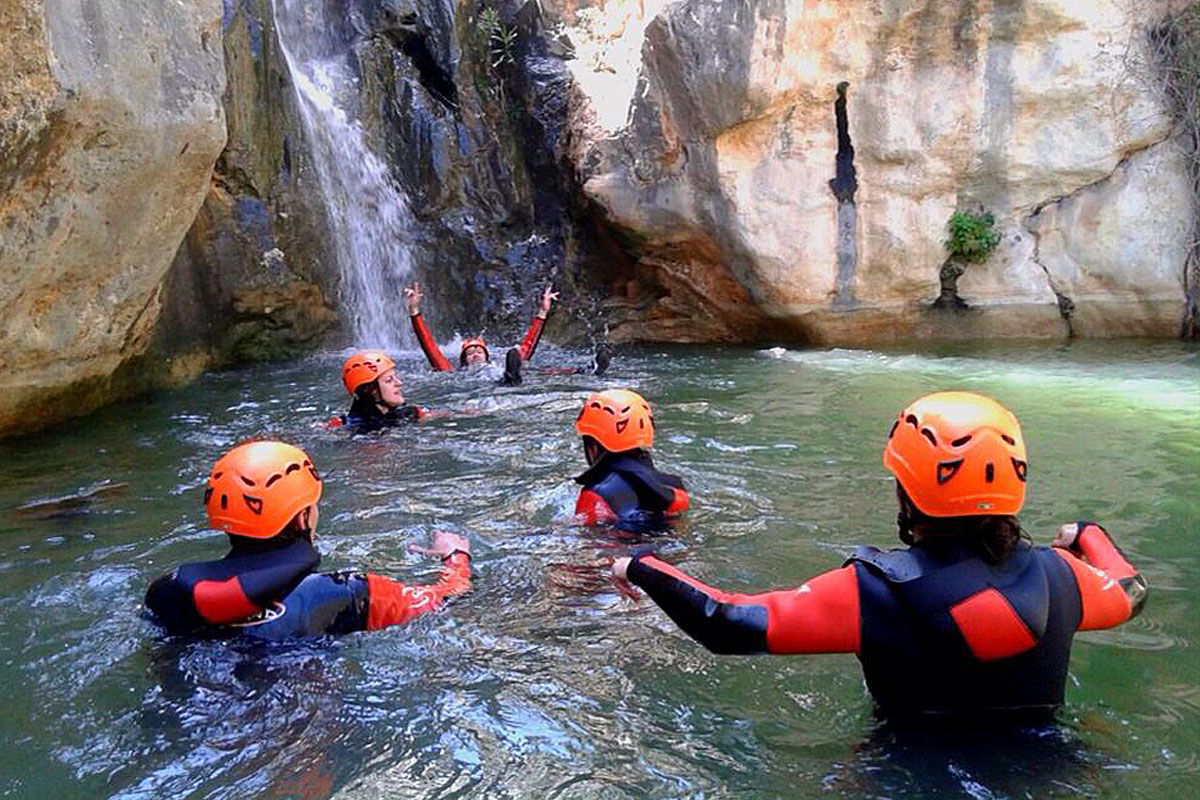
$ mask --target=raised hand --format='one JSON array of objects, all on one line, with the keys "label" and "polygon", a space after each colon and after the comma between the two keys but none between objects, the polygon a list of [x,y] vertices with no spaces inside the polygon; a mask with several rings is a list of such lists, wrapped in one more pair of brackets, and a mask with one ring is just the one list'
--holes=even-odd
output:
[{"label": "raised hand", "polygon": [[404,298],[407,309],[410,316],[415,316],[419,313],[419,305],[420,301],[423,296],[419,289],[418,283],[414,282],[412,286],[404,288]]},{"label": "raised hand", "polygon": [[544,319],[548,315],[552,302],[559,298],[559,294],[552,291],[552,286],[548,285],[544,291],[540,303],[540,307],[538,315]]}]

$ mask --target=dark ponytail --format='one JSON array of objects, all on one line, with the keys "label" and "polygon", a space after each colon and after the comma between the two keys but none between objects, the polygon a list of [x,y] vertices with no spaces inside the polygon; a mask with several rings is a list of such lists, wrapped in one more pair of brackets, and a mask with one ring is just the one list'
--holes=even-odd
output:
[{"label": "dark ponytail", "polygon": [[997,564],[1004,562],[1023,540],[1032,545],[1032,540],[1021,528],[1017,517],[1009,515],[994,515],[947,517],[931,517],[918,510],[898,481],[896,487],[900,508],[897,517],[900,539],[907,545],[911,546],[919,542],[922,547],[941,547],[953,544],[968,544],[986,563]]}]

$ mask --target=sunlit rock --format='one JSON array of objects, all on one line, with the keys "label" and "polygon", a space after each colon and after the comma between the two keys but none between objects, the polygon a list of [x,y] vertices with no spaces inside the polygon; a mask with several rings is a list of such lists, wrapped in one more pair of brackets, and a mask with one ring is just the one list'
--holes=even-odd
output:
[{"label": "sunlit rock", "polygon": [[[1052,0],[897,3],[766,0],[746,3],[613,0],[585,3],[547,1],[576,51],[571,156],[586,194],[627,244],[637,266],[610,277],[616,337],[691,340],[752,338],[773,333],[819,341],[865,342],[906,337],[1176,335],[1184,306],[1182,238],[1195,213],[1180,158],[1170,156],[1172,123],[1148,63],[1146,25],[1178,3]],[[939,292],[948,217],[957,209],[993,213],[1002,244],[985,264],[971,265],[956,286],[968,312],[930,311]],[[846,85],[842,137],[838,131],[837,86]]]},{"label": "sunlit rock", "polygon": [[145,349],[160,310],[162,280],[208,189],[213,164],[225,141],[225,121],[221,101],[225,71],[220,43],[221,2],[215,0],[182,3],[49,0],[5,0],[0,6],[4,56],[0,61],[0,311],[0,432],[29,428],[95,407],[121,390],[122,379],[113,379],[114,370]]}]

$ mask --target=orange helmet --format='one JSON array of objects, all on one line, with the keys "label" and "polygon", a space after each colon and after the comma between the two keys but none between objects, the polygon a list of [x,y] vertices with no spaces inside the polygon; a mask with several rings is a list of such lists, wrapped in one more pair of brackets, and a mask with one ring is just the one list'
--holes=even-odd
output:
[{"label": "orange helmet", "polygon": [[1019,424],[1014,415],[992,398],[968,392],[949,391],[930,394],[918,399],[900,413],[890,432],[883,454],[883,465],[894,475],[916,507],[930,517],[994,515],[1016,515],[1023,505],[1027,469],[1026,450]]},{"label": "orange helmet", "polygon": [[580,436],[592,436],[602,447],[611,452],[620,452],[638,448],[649,448],[653,445],[654,432],[652,411],[645,399],[635,392],[621,389],[612,389],[592,394],[587,399],[576,420],[575,429]]},{"label": "orange helmet", "polygon": [[363,351],[353,355],[345,361],[342,370],[342,379],[348,393],[353,394],[359,386],[376,380],[385,373],[395,368],[395,364],[387,355],[374,351]]},{"label": "orange helmet", "polygon": [[460,365],[466,365],[466,352],[468,348],[476,346],[482,348],[485,355],[485,359],[490,360],[490,354],[483,338],[481,337],[474,337],[463,340],[460,349]]},{"label": "orange helmet", "polygon": [[238,445],[219,459],[212,469],[205,494],[205,505],[211,526],[236,535],[267,540],[282,531],[301,510],[317,502],[321,494],[322,484],[306,454],[296,447],[278,441],[255,441]]}]

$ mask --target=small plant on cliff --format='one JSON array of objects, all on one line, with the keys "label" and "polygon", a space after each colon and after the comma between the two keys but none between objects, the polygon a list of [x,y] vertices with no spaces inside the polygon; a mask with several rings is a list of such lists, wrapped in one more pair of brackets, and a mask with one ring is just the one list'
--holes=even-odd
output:
[{"label": "small plant on cliff", "polygon": [[994,228],[995,220],[991,214],[984,212],[977,214],[966,212],[954,212],[948,221],[949,238],[943,243],[951,258],[971,263],[983,263],[1000,241],[1000,235]]},{"label": "small plant on cliff", "polygon": [[957,293],[957,280],[964,272],[968,263],[984,263],[1000,241],[1000,235],[994,228],[995,221],[992,215],[981,210],[978,214],[967,212],[956,212],[951,215],[947,225],[950,236],[943,242],[949,256],[941,267],[939,276],[941,285],[940,295],[933,304],[934,308],[964,311],[970,308]]},{"label": "small plant on cliff", "polygon": [[500,19],[498,12],[491,6],[487,6],[479,13],[479,28],[486,40],[489,66],[493,71],[514,63],[517,40],[517,30],[515,26],[505,25]]}]

